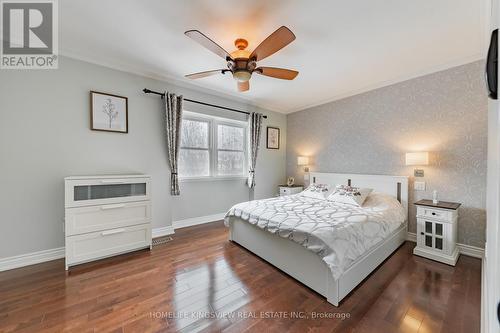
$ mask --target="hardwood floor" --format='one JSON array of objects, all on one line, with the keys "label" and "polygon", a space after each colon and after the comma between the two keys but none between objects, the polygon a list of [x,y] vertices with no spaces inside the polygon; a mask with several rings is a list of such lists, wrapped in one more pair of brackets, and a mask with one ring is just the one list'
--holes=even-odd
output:
[{"label": "hardwood floor", "polygon": [[63,259],[0,273],[0,332],[172,332],[176,331],[231,332],[401,332],[480,332],[480,281],[481,263],[479,259],[461,256],[456,268],[411,255],[414,244],[407,242],[401,247],[336,307],[331,305],[322,297],[239,246],[227,241],[227,231],[221,222],[177,230],[173,241],[156,247],[151,251],[143,251],[76,267],[66,277]]}]

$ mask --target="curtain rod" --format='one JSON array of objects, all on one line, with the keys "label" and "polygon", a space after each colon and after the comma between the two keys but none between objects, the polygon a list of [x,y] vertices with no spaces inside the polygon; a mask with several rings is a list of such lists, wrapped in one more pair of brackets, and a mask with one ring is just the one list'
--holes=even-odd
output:
[{"label": "curtain rod", "polygon": [[[184,101],[186,101],[190,102],[207,106],[209,106],[226,110],[240,113],[249,115],[250,113],[248,112],[230,108],[213,104],[203,102],[190,99],[184,97]],[[160,92],[153,91],[149,89],[145,88],[144,90],[143,88],[143,92],[147,94],[155,94],[160,96],[164,99],[165,94]],[[267,115],[263,115],[263,118],[267,119]]]}]

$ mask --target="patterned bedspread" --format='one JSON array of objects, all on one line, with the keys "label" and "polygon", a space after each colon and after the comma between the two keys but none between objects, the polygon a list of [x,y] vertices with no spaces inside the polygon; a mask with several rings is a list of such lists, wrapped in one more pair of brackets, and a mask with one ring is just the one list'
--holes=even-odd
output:
[{"label": "patterned bedspread", "polygon": [[336,279],[358,258],[371,248],[381,242],[402,224],[405,220],[405,214],[403,206],[393,197],[380,193],[371,193],[362,207],[337,203],[305,197],[300,194],[246,202],[240,203],[232,207],[225,216],[225,225],[229,226],[233,217],[237,217],[269,232],[291,240],[318,254],[328,266]]}]

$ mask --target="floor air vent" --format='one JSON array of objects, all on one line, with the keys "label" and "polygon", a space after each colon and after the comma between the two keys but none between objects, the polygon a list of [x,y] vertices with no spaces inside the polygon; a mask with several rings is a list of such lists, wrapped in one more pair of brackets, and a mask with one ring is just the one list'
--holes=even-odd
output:
[{"label": "floor air vent", "polygon": [[162,237],[154,238],[152,241],[153,248],[155,246],[156,246],[160,245],[165,244],[173,240],[173,238],[169,236],[164,236],[166,237]]}]

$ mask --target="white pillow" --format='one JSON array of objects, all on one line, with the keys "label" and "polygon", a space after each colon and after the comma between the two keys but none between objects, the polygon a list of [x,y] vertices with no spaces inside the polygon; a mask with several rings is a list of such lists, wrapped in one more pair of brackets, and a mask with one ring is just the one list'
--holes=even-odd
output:
[{"label": "white pillow", "polygon": [[331,185],[327,184],[312,184],[305,189],[305,190],[300,193],[300,195],[311,198],[325,200],[335,191],[335,187]]},{"label": "white pillow", "polygon": [[339,203],[350,204],[357,206],[362,206],[362,205],[368,196],[374,189],[353,187],[344,185],[337,185],[334,192],[327,197],[327,200]]}]

